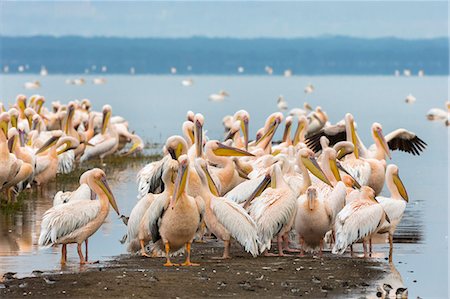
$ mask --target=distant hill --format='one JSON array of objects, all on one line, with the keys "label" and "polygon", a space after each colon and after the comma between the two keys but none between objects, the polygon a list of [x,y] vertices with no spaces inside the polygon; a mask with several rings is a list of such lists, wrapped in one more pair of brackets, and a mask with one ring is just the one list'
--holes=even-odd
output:
[{"label": "distant hill", "polygon": [[108,73],[129,73],[132,66],[137,74],[168,74],[171,67],[176,67],[179,74],[236,74],[238,66],[243,66],[246,74],[264,74],[265,65],[271,66],[276,74],[282,74],[285,69],[290,69],[296,74],[393,74],[394,70],[411,69],[414,75],[421,68],[428,75],[449,75],[449,47],[447,38],[408,40],[393,38],[365,39],[338,36],[328,37],[288,39],[258,38],[254,39],[212,38],[197,37],[176,39],[154,38],[112,38],[100,37],[88,38],[71,36],[57,37],[39,36],[35,37],[1,37],[0,66],[9,66],[10,72],[17,72],[18,65],[29,65],[28,72],[38,72],[43,64],[50,73],[82,73],[88,68],[92,73],[92,66],[97,65],[95,72],[100,72],[100,67],[106,65]]}]

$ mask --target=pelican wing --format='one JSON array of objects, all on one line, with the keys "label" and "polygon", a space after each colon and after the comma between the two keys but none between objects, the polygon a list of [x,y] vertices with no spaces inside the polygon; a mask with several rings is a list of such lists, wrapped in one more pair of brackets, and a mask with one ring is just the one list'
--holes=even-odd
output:
[{"label": "pelican wing", "polygon": [[149,193],[158,194],[163,192],[165,187],[162,179],[162,175],[164,170],[166,166],[166,162],[171,159],[171,155],[167,155],[159,161],[155,161],[148,164],[138,172],[137,176],[138,188],[138,198],[142,198]]},{"label": "pelican wing", "polygon": [[162,194],[157,196],[156,196],[148,209],[150,209],[149,220],[149,228],[152,238],[153,243],[155,243],[162,238],[159,232],[159,228],[161,220],[165,211],[168,207],[170,202],[170,197]]},{"label": "pelican wing", "polygon": [[134,207],[131,212],[129,218],[127,228],[127,238],[128,242],[131,242],[134,238],[138,236],[140,224],[143,217],[146,212],[149,208],[154,199],[154,195],[152,194],[147,194],[147,195],[140,199]]},{"label": "pelican wing", "polygon": [[415,155],[420,155],[420,153],[426,149],[427,143],[421,139],[414,133],[405,129],[398,129],[386,135],[385,138],[388,145],[391,150],[398,150],[406,152]]},{"label": "pelican wing", "polygon": [[334,189],[330,192],[329,196],[325,198],[327,205],[330,209],[332,213],[332,220],[334,221],[335,218],[339,212],[343,209],[345,205],[346,191],[346,187],[344,183],[340,182],[333,188]]},{"label": "pelican wing", "polygon": [[337,125],[328,126],[322,129],[318,132],[306,137],[305,143],[309,148],[315,152],[319,152],[322,148],[320,142],[321,137],[324,136],[330,141],[329,146],[331,147],[337,143],[341,141],[345,141],[347,138],[346,133],[346,129],[344,124],[339,124]]},{"label": "pelican wing", "polygon": [[236,203],[223,197],[219,197],[215,198],[212,198],[211,207],[219,222],[230,232],[231,236],[235,239],[244,247],[246,251],[251,253],[255,257],[259,254],[258,245],[257,228],[255,223],[251,217],[247,214],[246,210]]},{"label": "pelican wing", "polygon": [[270,249],[271,245],[271,240],[275,235],[279,233],[282,228],[292,217],[296,207],[296,200],[294,195],[291,190],[287,195],[283,189],[283,191],[270,188],[264,191],[259,197],[255,199],[249,209],[249,213],[257,225],[258,231],[258,237],[261,243],[260,252],[262,252],[267,249]]},{"label": "pelican wing", "polygon": [[58,164],[57,173],[67,174],[73,171],[75,166],[75,155],[74,150],[70,150],[58,155]]},{"label": "pelican wing", "polygon": [[44,213],[43,219],[41,225],[41,233],[39,239],[39,246],[50,246],[56,243],[61,238],[70,234],[83,227],[93,220],[97,216],[100,211],[100,201],[76,201],[74,202],[70,202],[66,204],[58,205],[51,208]]},{"label": "pelican wing", "polygon": [[77,189],[71,192],[71,191],[64,192],[62,191],[57,192],[55,196],[54,195],[53,206],[55,206],[61,204],[68,203],[69,201],[72,202],[83,200],[91,200],[91,196],[92,192],[88,185],[86,184],[81,184]]},{"label": "pelican wing", "polygon": [[385,197],[380,196],[376,197],[376,198],[383,208],[384,211],[389,218],[389,222],[385,221],[380,229],[380,231],[386,232],[392,225],[396,226],[402,218],[406,207],[406,201],[402,200]]},{"label": "pelican wing", "polygon": [[355,201],[345,206],[338,214],[335,221],[336,241],[332,251],[334,253],[342,254],[346,250],[347,246],[376,232],[382,220],[384,213],[383,209],[381,205],[366,201],[362,201]]},{"label": "pelican wing", "polygon": [[37,156],[36,160],[36,164],[34,172],[36,176],[41,173],[45,170],[50,166],[51,162],[47,155],[42,155],[44,156]]},{"label": "pelican wing", "polygon": [[[80,162],[83,162],[87,160],[95,157],[99,157],[100,155],[109,151],[115,146],[117,145],[117,138],[112,137],[110,138],[103,139],[99,142],[91,146],[86,147],[85,151],[83,155],[80,160]],[[93,139],[96,137],[95,135]]]}]

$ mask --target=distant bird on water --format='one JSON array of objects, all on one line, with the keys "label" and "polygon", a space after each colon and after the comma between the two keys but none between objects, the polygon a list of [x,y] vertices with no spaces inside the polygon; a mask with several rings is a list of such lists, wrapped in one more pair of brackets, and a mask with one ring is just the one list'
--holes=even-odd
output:
[{"label": "distant bird on water", "polygon": [[277,106],[280,111],[286,111],[288,108],[288,104],[284,97],[285,96],[280,95],[277,100]]},{"label": "distant bird on water", "polygon": [[220,93],[215,94],[211,94],[208,99],[211,101],[216,102],[221,102],[225,100],[225,97],[228,97],[229,95],[226,91],[222,90],[218,92]]},{"label": "distant bird on water", "polygon": [[409,104],[415,103],[416,101],[416,97],[415,97],[411,94],[410,94],[405,98],[405,102]]}]

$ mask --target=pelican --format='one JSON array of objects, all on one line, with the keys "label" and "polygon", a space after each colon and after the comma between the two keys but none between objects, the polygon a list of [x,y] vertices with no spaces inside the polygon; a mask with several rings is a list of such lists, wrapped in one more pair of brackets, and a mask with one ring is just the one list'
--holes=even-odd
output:
[{"label": "pelican", "polygon": [[37,89],[41,87],[40,81],[36,80],[31,82],[26,82],[24,85],[25,88],[28,89]]},{"label": "pelican", "polygon": [[411,94],[409,94],[405,99],[405,103],[410,104],[412,104],[416,102],[416,97],[415,97]]},{"label": "pelican", "polygon": [[335,224],[336,234],[336,242],[332,250],[333,254],[343,254],[348,246],[359,240],[363,239],[364,256],[366,256],[366,249],[365,242],[380,229],[382,224],[387,218],[382,206],[376,201],[374,190],[364,185],[360,190],[354,190],[353,192],[357,193],[357,199],[346,205],[337,215]]},{"label": "pelican", "polygon": [[200,197],[193,198],[185,192],[186,183],[188,179],[189,172],[187,170],[189,166],[189,158],[185,155],[178,157],[179,165],[178,175],[176,180],[174,194],[170,197],[162,197],[155,199],[149,208],[152,212],[149,218],[149,225],[153,243],[161,240],[164,245],[167,260],[164,266],[176,266],[170,260],[169,254],[180,249],[185,245],[187,254],[186,261],[181,265],[186,266],[194,266],[199,265],[191,262],[190,257],[191,245],[196,232],[199,228],[203,218],[205,208],[203,202]]},{"label": "pelican", "polygon": [[389,150],[400,150],[415,155],[419,155],[425,149],[427,144],[414,133],[405,129],[397,129],[384,136],[382,130],[382,126],[378,123],[373,123],[371,129],[372,133],[372,137],[375,143],[367,149],[362,142],[356,132],[353,116],[348,112],[345,117],[345,124],[340,124],[325,128],[319,132],[308,137],[306,143],[310,148],[316,152],[320,151],[320,136],[326,136],[330,142],[330,146],[334,146],[337,142],[349,139],[354,144],[356,155],[367,158],[385,159],[386,155],[390,157]]},{"label": "pelican", "polygon": [[127,249],[130,252],[135,252],[140,249],[142,256],[151,257],[150,255],[146,253],[145,246],[151,239],[148,223],[149,223],[149,218],[152,212],[149,208],[155,197],[169,198],[173,193],[175,181],[178,169],[178,161],[172,159],[168,161],[161,178],[165,187],[163,192],[157,195],[150,193],[141,198],[132,210],[130,214],[127,226],[127,240],[128,244]]},{"label": "pelican", "polygon": [[328,119],[328,115],[324,112],[320,106],[317,106],[315,110],[310,112],[307,117],[308,121],[308,132],[307,130],[308,135],[311,135],[316,133],[320,131],[327,123]]},{"label": "pelican", "polygon": [[305,88],[304,90],[305,94],[310,94],[314,92],[315,88],[312,84],[308,84]]},{"label": "pelican", "polygon": [[199,175],[202,186],[200,197],[204,200],[205,209],[204,220],[207,227],[215,236],[224,242],[224,250],[222,259],[226,259],[230,258],[230,246],[231,236],[235,239],[244,247],[246,251],[251,253],[255,258],[258,254],[258,240],[256,224],[243,208],[234,202],[219,196],[219,192],[208,169],[208,166],[205,160],[201,158],[197,158],[195,162],[195,168]]},{"label": "pelican", "polygon": [[218,93],[212,94],[208,96],[209,101],[217,102],[221,102],[225,100],[225,97],[229,97],[229,95],[226,91],[222,90]]},{"label": "pelican", "polygon": [[258,235],[260,242],[260,251],[268,255],[267,251],[271,246],[271,241],[273,237],[277,236],[278,252],[279,257],[284,255],[283,251],[282,238],[284,234],[290,230],[289,225],[295,214],[296,208],[296,197],[294,192],[285,181],[279,164],[272,165],[270,187],[263,191],[260,196],[254,199],[249,209],[249,213],[257,225],[258,231]]},{"label": "pelican", "polygon": [[310,112],[313,110],[311,106],[306,102],[304,102],[303,109],[299,108],[294,108],[289,111],[289,115],[292,116],[297,116],[298,118],[302,116],[307,116],[309,112]]},{"label": "pelican", "polygon": [[8,123],[10,119],[9,115],[6,111],[0,114],[0,186],[2,186],[13,180],[15,176],[19,173],[22,161],[22,160],[17,159],[15,155],[10,153],[9,150],[7,140]]},{"label": "pelican", "polygon": [[109,206],[110,204],[119,216],[120,213],[113,194],[107,182],[105,173],[101,169],[93,168],[87,175],[87,183],[90,189],[97,194],[99,200],[69,202],[65,204],[55,206],[51,208],[44,213],[41,225],[41,231],[38,244],[41,246],[54,246],[58,244],[62,244],[62,252],[61,263],[65,265],[67,258],[67,244],[76,243],[80,264],[84,264],[88,262],[83,255],[81,249],[81,244],[96,232],[104,222],[109,212]]},{"label": "pelican", "polygon": [[188,87],[193,85],[194,81],[190,78],[186,79],[185,79],[181,81],[182,86]]},{"label": "pelican", "polygon": [[272,75],[273,73],[273,68],[269,66],[267,66],[266,65],[265,70],[268,75]]},{"label": "pelican", "polygon": [[284,97],[281,95],[280,95],[277,100],[277,106],[280,111],[286,111],[288,108],[288,104]]},{"label": "pelican", "polygon": [[102,77],[96,77],[98,78],[94,78],[93,81],[94,84],[97,85],[105,84],[106,83],[106,79]]},{"label": "pelican", "polygon": [[98,157],[102,160],[107,156],[113,154],[117,150],[119,143],[119,137],[114,127],[110,122],[112,111],[112,107],[106,104],[103,108],[103,113],[102,126],[101,133],[94,136],[89,142],[92,146],[86,148],[83,154],[80,159],[80,162],[84,162],[90,159]]},{"label": "pelican", "polygon": [[398,168],[395,164],[391,164],[387,166],[386,175],[386,184],[388,189],[391,194],[390,197],[377,196],[376,200],[380,203],[390,221],[385,221],[378,232],[380,234],[388,232],[389,243],[390,245],[389,256],[389,262],[392,262],[393,246],[393,235],[395,231],[397,226],[400,222],[402,218],[406,205],[409,200],[408,195],[404,186],[398,174]]},{"label": "pelican", "polygon": [[426,115],[427,119],[430,120],[437,120],[448,121],[450,113],[450,101],[446,101],[445,106],[446,104],[447,111],[444,110],[440,108],[433,108],[428,111]]}]

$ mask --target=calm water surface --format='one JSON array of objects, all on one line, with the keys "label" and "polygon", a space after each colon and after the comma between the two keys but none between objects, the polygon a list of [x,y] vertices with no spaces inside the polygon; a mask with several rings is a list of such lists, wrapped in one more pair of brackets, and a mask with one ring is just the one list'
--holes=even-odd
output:
[{"label": "calm water surface", "polygon": [[[264,122],[266,116],[276,110],[276,99],[281,93],[287,99],[290,108],[302,106],[305,99],[313,106],[320,105],[326,110],[332,122],[340,120],[347,111],[353,113],[358,125],[358,132],[366,143],[372,143],[370,136],[370,125],[376,121],[382,123],[385,134],[399,127],[403,127],[415,132],[429,144],[426,152],[419,157],[395,152],[391,161],[399,166],[402,179],[408,191],[410,200],[398,234],[399,237],[414,235],[420,239],[410,243],[396,243],[394,254],[394,264],[397,269],[392,269],[390,282],[408,286],[410,297],[446,298],[448,290],[448,186],[449,130],[440,123],[426,121],[425,114],[431,107],[442,107],[448,95],[448,82],[446,77],[401,78],[374,76],[272,77],[267,76],[245,77],[193,76],[194,86],[186,87],[181,85],[182,76],[106,76],[107,84],[95,85],[91,83],[93,77],[85,76],[87,83],[81,86],[68,85],[63,82],[71,76],[50,76],[42,78],[30,75],[7,75],[0,78],[0,97],[3,102],[12,103],[19,92],[28,95],[36,93],[44,95],[49,103],[57,99],[64,102],[74,99],[89,98],[97,111],[106,103],[112,104],[114,114],[119,114],[129,120],[131,128],[147,140],[153,142],[163,142],[170,135],[179,134],[187,110],[204,113],[205,117],[205,128],[210,138],[221,138],[223,129],[221,123],[222,117],[241,109],[247,109],[251,115],[250,128],[253,135]],[[59,248],[39,250],[36,244],[39,236],[40,222],[43,212],[51,206],[52,199],[57,190],[70,190],[73,186],[52,184],[40,195],[33,193],[17,213],[0,213],[0,273],[11,271],[18,272],[20,276],[26,276],[36,269],[78,270],[75,246],[69,246],[69,265],[63,269],[59,265]],[[90,258],[103,260],[114,255],[125,253],[125,247],[118,242],[127,230],[112,212],[103,226],[90,240]],[[136,201],[135,175],[142,165],[135,163],[110,170],[111,184],[123,214],[129,214]],[[207,100],[209,94],[217,92],[222,89],[226,90],[230,95],[224,102],[216,103]],[[23,83],[39,78],[43,87],[34,91],[24,90]],[[377,255],[383,263],[388,247],[380,245],[375,248]],[[309,82],[317,88],[313,94],[305,96],[303,89]],[[417,98],[417,103],[409,105],[404,103],[404,98],[411,93]]]}]

